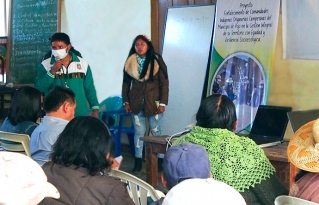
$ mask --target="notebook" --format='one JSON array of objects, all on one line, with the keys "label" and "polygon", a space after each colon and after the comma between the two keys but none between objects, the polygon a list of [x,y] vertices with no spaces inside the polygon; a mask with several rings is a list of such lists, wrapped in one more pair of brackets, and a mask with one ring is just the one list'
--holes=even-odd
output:
[{"label": "notebook", "polygon": [[259,147],[267,147],[276,145],[282,143],[288,122],[288,118],[287,113],[293,109],[290,107],[273,106],[267,105],[259,105],[251,130],[250,134],[248,136],[250,139],[254,140]]},{"label": "notebook", "polygon": [[303,125],[309,122],[318,118],[319,118],[319,109],[314,109],[314,110],[296,111],[292,111],[287,113],[289,119],[293,132],[295,132]]}]

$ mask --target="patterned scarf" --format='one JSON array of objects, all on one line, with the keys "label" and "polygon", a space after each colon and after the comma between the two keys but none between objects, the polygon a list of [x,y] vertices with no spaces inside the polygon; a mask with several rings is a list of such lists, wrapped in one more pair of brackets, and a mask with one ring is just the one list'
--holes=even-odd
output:
[{"label": "patterned scarf", "polygon": [[240,137],[231,132],[226,129],[217,129],[219,128],[211,129],[194,126],[192,132],[180,137],[175,141],[172,146],[186,142],[202,145],[208,153],[211,165],[211,173],[214,179],[224,182],[231,186],[240,192],[243,192],[250,187],[260,183],[271,176],[276,171],[264,153],[265,152],[254,143],[250,138]]},{"label": "patterned scarf", "polygon": [[141,74],[143,69],[144,62],[145,62],[146,57],[145,55],[142,59],[139,55],[136,55],[138,64],[138,73]]}]

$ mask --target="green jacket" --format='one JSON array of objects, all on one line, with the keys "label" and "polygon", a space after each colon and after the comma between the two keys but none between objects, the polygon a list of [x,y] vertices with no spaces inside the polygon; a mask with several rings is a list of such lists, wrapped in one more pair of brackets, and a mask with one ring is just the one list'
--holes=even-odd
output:
[{"label": "green jacket", "polygon": [[55,58],[53,57],[46,59],[40,64],[37,66],[36,70],[35,87],[47,95],[50,90],[57,86],[66,86],[73,90],[76,96],[76,105],[75,116],[83,116],[87,115],[89,111],[88,104],[93,109],[99,109],[99,103],[97,97],[92,74],[90,67],[87,62],[80,57],[75,55],[73,52],[69,52],[72,56],[72,61],[66,70],[65,66],[59,71],[54,74],[50,71],[52,66],[55,62]]}]

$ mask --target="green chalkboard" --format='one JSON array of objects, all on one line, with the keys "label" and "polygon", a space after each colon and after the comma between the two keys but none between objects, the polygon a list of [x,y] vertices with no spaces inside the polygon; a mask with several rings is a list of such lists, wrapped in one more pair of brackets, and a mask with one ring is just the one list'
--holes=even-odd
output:
[{"label": "green chalkboard", "polygon": [[59,30],[60,22],[60,0],[11,0],[11,20],[9,34],[9,61],[7,82],[12,82],[15,84],[33,84],[36,73],[36,67],[41,61],[43,57],[50,49],[50,44],[49,39],[53,34]]}]

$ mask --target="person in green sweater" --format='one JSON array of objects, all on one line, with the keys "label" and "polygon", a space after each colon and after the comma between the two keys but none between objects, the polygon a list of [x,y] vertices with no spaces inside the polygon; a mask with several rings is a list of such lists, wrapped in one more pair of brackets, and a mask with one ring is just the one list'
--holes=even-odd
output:
[{"label": "person in green sweater", "polygon": [[226,96],[218,94],[213,94],[203,100],[196,115],[196,125],[191,132],[181,137],[174,141],[173,146],[186,142],[202,145],[208,153],[211,165],[211,173],[214,179],[221,181],[231,186],[241,193],[246,201],[247,205],[269,205],[274,203],[276,197],[280,195],[287,195],[289,190],[280,182],[275,172],[275,168],[272,165],[262,149],[251,139],[237,136],[233,131],[236,130],[237,122],[236,111],[235,106],[231,100]]},{"label": "person in green sweater", "polygon": [[88,115],[89,110],[88,105],[93,109],[92,116],[98,117],[99,105],[93,79],[92,73],[89,64],[82,58],[80,53],[71,45],[70,39],[67,34],[58,32],[53,35],[50,39],[52,51],[45,56],[43,61],[36,67],[35,87],[45,94],[45,95],[56,86],[64,86],[70,88],[75,93],[76,99],[76,107],[75,116],[83,116]]}]

